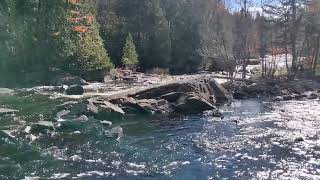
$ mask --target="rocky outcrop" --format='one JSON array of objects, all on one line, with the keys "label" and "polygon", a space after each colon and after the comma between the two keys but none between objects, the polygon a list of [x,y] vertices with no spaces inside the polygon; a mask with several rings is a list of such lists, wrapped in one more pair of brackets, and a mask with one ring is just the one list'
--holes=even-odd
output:
[{"label": "rocky outcrop", "polygon": [[137,100],[134,102],[125,102],[123,103],[126,107],[129,103],[131,108],[132,106],[140,107],[141,110],[145,110],[154,112],[169,113],[189,114],[200,113],[207,110],[216,110],[216,105],[220,105],[225,103],[231,100],[229,93],[219,84],[216,81],[209,78],[199,78],[189,81],[169,83],[167,84],[139,91],[131,95],[132,98]]},{"label": "rocky outcrop", "polygon": [[223,104],[231,100],[231,97],[227,91],[216,81],[212,79],[208,78],[199,78],[189,81],[169,83],[169,84],[159,86],[140,91],[130,96],[139,99],[156,99],[163,98],[171,102],[177,101],[180,97],[187,96],[191,93],[191,94],[196,95],[209,102],[214,105],[217,104]]}]

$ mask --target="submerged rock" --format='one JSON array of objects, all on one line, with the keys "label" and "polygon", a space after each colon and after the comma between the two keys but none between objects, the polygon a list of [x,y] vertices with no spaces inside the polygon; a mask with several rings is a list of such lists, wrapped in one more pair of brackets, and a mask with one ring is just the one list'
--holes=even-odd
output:
[{"label": "submerged rock", "polygon": [[119,126],[115,126],[117,127],[113,127],[110,131],[105,131],[105,135],[109,137],[117,136],[117,142],[120,142],[120,139],[124,136],[123,132],[123,128]]},{"label": "submerged rock", "polygon": [[49,121],[40,121],[36,123],[31,125],[31,130],[29,130],[33,133],[45,132],[47,130],[54,130],[54,126],[53,122]]},{"label": "submerged rock", "polygon": [[58,118],[62,118],[70,114],[70,110],[63,110],[59,112],[56,114],[57,119]]},{"label": "submerged rock", "polygon": [[109,126],[112,126],[112,122],[110,121],[100,121],[101,124]]},{"label": "submerged rock", "polygon": [[81,115],[81,116],[73,120],[83,122],[87,122],[89,119],[87,116],[83,115]]}]

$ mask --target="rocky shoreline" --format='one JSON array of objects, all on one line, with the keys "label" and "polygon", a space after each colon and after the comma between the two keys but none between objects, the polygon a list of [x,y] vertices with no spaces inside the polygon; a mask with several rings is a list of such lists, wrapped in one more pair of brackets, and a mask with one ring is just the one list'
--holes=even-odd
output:
[{"label": "rocky shoreline", "polygon": [[244,81],[236,81],[224,83],[223,87],[233,94],[233,97],[236,99],[261,98],[265,98],[274,101],[302,100],[312,99],[316,99],[320,98],[320,82],[315,80],[308,80],[303,79],[299,80],[293,80],[289,81],[285,80],[266,80]]}]

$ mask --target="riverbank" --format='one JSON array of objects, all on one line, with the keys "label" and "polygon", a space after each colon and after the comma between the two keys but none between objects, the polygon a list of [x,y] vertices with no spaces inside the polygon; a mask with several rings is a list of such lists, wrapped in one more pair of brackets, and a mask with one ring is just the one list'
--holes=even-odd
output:
[{"label": "riverbank", "polygon": [[257,79],[253,81],[236,81],[224,83],[223,87],[233,94],[234,99],[262,98],[269,99],[275,101],[300,100],[316,99],[320,98],[320,82],[316,80],[303,79],[289,80],[291,81],[285,80],[273,80]]}]

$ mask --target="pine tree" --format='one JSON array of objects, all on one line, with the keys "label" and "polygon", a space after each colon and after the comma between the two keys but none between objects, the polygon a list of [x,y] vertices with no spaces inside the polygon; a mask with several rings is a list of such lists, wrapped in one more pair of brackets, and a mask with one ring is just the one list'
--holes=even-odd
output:
[{"label": "pine tree", "polygon": [[70,11],[71,17],[69,18],[72,24],[72,29],[73,33],[71,34],[73,43],[74,44],[73,51],[73,55],[69,57],[71,65],[69,68],[78,72],[79,73],[88,72],[103,71],[107,71],[114,67],[104,47],[103,41],[100,35],[98,26],[99,26],[96,20],[96,2],[91,0],[81,0],[79,1],[69,1],[71,9]]},{"label": "pine tree", "polygon": [[132,35],[129,33],[126,40],[125,47],[124,45],[123,51],[122,62],[125,67],[130,69],[135,68],[137,67],[135,66],[139,63],[138,56],[133,40]]}]

